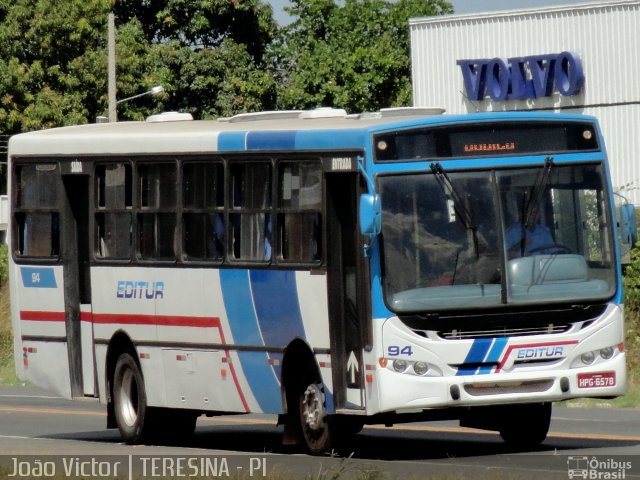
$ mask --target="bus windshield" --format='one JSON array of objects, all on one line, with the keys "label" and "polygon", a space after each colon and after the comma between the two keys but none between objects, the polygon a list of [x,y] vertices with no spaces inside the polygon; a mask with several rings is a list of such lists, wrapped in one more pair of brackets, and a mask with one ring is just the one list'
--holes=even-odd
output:
[{"label": "bus windshield", "polygon": [[423,312],[555,302],[588,302],[608,299],[614,294],[616,285],[611,220],[607,206],[608,199],[602,164],[557,165],[549,158],[543,167],[449,172],[439,166],[428,172],[379,176],[383,212],[384,282],[386,303],[392,311],[399,313]]}]

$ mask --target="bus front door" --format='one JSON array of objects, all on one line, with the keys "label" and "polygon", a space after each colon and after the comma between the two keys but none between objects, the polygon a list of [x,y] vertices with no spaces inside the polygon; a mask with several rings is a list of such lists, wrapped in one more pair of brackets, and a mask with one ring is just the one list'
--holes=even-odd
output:
[{"label": "bus front door", "polygon": [[[97,395],[93,341],[93,328],[91,302],[90,256],[91,251],[89,222],[90,188],[90,176],[80,173],[63,175],[64,196],[65,202],[60,225],[62,242],[61,253],[63,259],[64,273],[65,317],[72,398]],[[70,162],[69,169],[73,169],[74,162],[78,166],[79,161]]]},{"label": "bus front door", "polygon": [[362,243],[358,229],[357,202],[359,191],[359,174],[356,172],[326,173],[326,208],[327,268],[330,326],[331,355],[334,407],[337,413],[352,413],[365,408],[363,349],[367,348],[368,341],[367,316],[367,298],[368,286],[366,264],[362,252]]}]

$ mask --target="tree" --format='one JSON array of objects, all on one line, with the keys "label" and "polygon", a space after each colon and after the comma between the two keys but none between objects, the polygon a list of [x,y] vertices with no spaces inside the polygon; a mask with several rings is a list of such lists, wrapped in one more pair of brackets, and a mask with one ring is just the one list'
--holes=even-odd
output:
[{"label": "tree", "polygon": [[[264,68],[263,56],[277,29],[270,6],[258,0],[155,0],[151,2],[143,0],[121,0],[116,3],[115,13],[120,22],[138,22],[139,27],[129,46],[147,42],[150,47],[146,55],[148,75],[164,86],[168,92],[160,100],[160,109],[190,112],[197,118],[208,118],[273,107],[275,103],[275,80]],[[129,105],[122,105],[124,117],[141,118],[147,113]]]},{"label": "tree", "polygon": [[121,119],[139,119],[160,109],[189,111],[197,117],[210,117],[272,107],[275,93],[274,80],[262,70],[263,55],[276,30],[271,8],[259,0],[92,0],[0,0],[0,133],[14,133],[43,128],[92,122],[107,111],[107,72],[106,31],[108,12],[115,11],[117,26],[117,90],[120,98],[146,91],[154,85],[162,84],[168,92],[159,98],[144,97],[118,106]]},{"label": "tree", "polygon": [[80,66],[80,58],[88,52],[93,52],[103,44],[102,34],[109,5],[107,0],[89,2],[78,0],[68,0],[64,2],[25,0],[0,0],[0,132],[13,133],[41,128],[85,122],[92,106],[92,94],[96,91],[93,82],[85,83],[92,76],[87,72],[84,79],[78,78],[76,69]]},{"label": "tree", "polygon": [[453,12],[452,6],[444,0],[400,0],[396,2],[381,0],[346,0],[341,7],[332,0],[293,0],[288,12],[297,20],[282,29],[271,51],[271,61],[278,83],[278,108],[312,108],[318,106],[335,106],[353,112],[377,110],[384,107],[409,105],[411,101],[409,38],[408,18],[438,15]]}]

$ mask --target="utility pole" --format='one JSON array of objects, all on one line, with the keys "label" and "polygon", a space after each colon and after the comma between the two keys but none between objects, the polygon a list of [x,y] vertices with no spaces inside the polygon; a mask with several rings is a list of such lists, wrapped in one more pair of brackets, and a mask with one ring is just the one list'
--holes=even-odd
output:
[{"label": "utility pole", "polygon": [[116,63],[115,40],[115,17],[113,13],[109,13],[108,18],[108,118],[109,122],[117,122],[117,111],[116,107],[117,103],[116,96]]}]

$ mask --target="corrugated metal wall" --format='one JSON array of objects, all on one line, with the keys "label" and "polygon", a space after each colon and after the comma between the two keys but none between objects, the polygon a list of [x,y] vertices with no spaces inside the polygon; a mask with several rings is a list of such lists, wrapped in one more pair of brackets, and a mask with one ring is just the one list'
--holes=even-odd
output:
[{"label": "corrugated metal wall", "polygon": [[[640,0],[628,1],[612,1],[543,9],[534,9],[474,15],[457,15],[411,20],[411,34],[414,106],[442,106],[450,113],[562,107],[568,111],[593,115],[600,119],[611,162],[614,187],[636,204],[640,204],[640,88]],[[489,99],[478,102],[468,101],[464,95],[463,77],[456,60],[500,57],[505,58],[558,53],[568,51],[578,54],[582,62],[585,76],[585,84],[580,94],[567,98],[556,93],[551,97],[525,101],[495,102]]]}]

